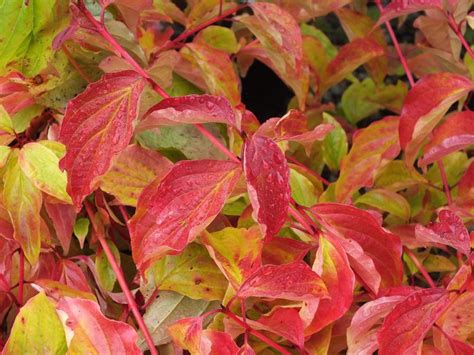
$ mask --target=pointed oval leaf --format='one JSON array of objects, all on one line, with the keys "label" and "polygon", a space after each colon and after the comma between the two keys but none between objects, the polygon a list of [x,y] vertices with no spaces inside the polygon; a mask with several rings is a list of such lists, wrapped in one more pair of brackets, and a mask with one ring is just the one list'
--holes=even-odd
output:
[{"label": "pointed oval leaf", "polygon": [[40,253],[41,241],[41,227],[42,219],[40,214],[42,203],[42,196],[41,191],[37,189],[24,173],[19,164],[18,159],[19,154],[18,150],[13,150],[10,155],[3,180],[4,181],[3,198],[4,204],[10,216],[14,229],[14,238],[20,245],[28,261],[33,265],[37,262]]},{"label": "pointed oval leaf", "polygon": [[411,209],[409,204],[405,198],[401,195],[387,189],[376,189],[369,191],[357,198],[354,202],[355,205],[366,205],[382,211],[390,213],[400,218],[404,221],[408,221],[410,217],[411,213]]},{"label": "pointed oval leaf", "polygon": [[416,12],[428,9],[437,9],[442,10],[443,1],[439,0],[406,0],[402,1],[396,0],[390,2],[383,10],[381,15],[377,23],[379,25],[394,18],[404,16]]},{"label": "pointed oval leaf", "polygon": [[445,209],[439,212],[438,219],[439,217],[439,222],[429,225],[425,227],[421,225],[417,225],[415,229],[416,237],[419,241],[424,242],[439,243],[444,245],[448,245],[458,250],[469,257],[471,250],[471,242],[469,234],[460,217],[450,210]]},{"label": "pointed oval leaf", "polygon": [[184,161],[177,163],[163,179],[153,181],[142,193],[138,201],[136,213],[129,223],[133,256],[139,270],[143,272],[155,261],[167,254],[177,254],[202,231],[215,217],[221,210],[226,200],[231,193],[241,174],[240,164],[230,161],[198,160],[196,161]]},{"label": "pointed oval leaf", "polygon": [[254,15],[239,17],[239,21],[246,25],[258,39],[262,46],[268,58],[276,72],[294,91],[298,100],[300,108],[303,109],[308,91],[308,85],[309,81],[307,64],[303,55],[303,42],[300,29],[296,20],[287,12],[277,5],[266,2],[259,2],[251,5]]},{"label": "pointed oval leaf", "polygon": [[8,340],[3,350],[2,354],[8,355],[25,354],[65,354],[67,349],[66,337],[64,331],[61,321],[57,314],[54,306],[44,293],[45,292],[41,292],[29,300],[20,310],[16,317]]},{"label": "pointed oval leaf", "polygon": [[254,136],[245,142],[243,157],[244,159],[244,169],[251,203],[257,220],[265,237],[272,237],[277,234],[285,222],[289,206],[290,196],[289,175],[289,171],[285,156],[275,142],[268,138],[260,136]]},{"label": "pointed oval leaf", "polygon": [[45,200],[44,206],[46,210],[48,215],[52,222],[55,229],[56,235],[59,240],[64,251],[64,255],[68,253],[72,237],[73,229],[77,215],[74,206],[67,204],[59,203],[55,203],[56,201],[49,202],[48,200]]},{"label": "pointed oval leaf", "polygon": [[384,55],[385,51],[383,47],[372,39],[362,38],[357,38],[342,47],[336,56],[328,65],[324,74],[322,83],[321,91],[324,92],[330,87],[338,83],[360,66],[380,56]]},{"label": "pointed oval leaf", "polygon": [[400,118],[399,132],[401,148],[405,151],[405,160],[407,165],[411,166],[415,160],[420,146],[433,129],[446,113],[452,104],[460,99],[474,89],[474,83],[462,76],[449,73],[438,73],[424,76],[409,92],[405,99]]},{"label": "pointed oval leaf", "polygon": [[67,175],[59,169],[59,158],[51,149],[39,142],[33,142],[27,144],[20,150],[19,163],[25,175],[34,183],[37,188],[50,195],[64,202],[68,203],[72,202],[71,198],[66,191],[67,179]]},{"label": "pointed oval leaf", "polygon": [[263,245],[263,240],[258,228],[242,229],[244,228],[229,228],[231,227],[216,232],[203,234],[200,239],[207,248],[210,254],[236,291],[245,280],[249,276],[261,266],[261,257]]},{"label": "pointed oval leaf", "polygon": [[236,116],[228,100],[223,97],[208,95],[189,95],[185,96],[166,98],[156,105],[149,109],[145,117],[141,119],[136,129],[138,131],[153,129],[161,126],[185,124],[220,123],[224,123],[238,128]]},{"label": "pointed oval leaf", "polygon": [[387,117],[379,121],[376,121],[366,128],[359,130],[354,134],[352,147],[348,155],[342,160],[340,175],[336,183],[335,192],[337,201],[343,202],[350,198],[355,191],[362,187],[369,187],[373,185],[377,169],[384,160],[390,160],[394,158],[399,154],[400,148],[398,138],[398,131],[399,119],[396,117]]},{"label": "pointed oval leaf", "polygon": [[471,290],[466,291],[458,296],[443,314],[437,323],[441,326],[444,332],[455,339],[469,343],[470,338],[474,327],[474,316],[472,312],[474,305],[474,292]]},{"label": "pointed oval leaf", "polygon": [[396,295],[392,296],[381,297],[366,303],[359,308],[355,313],[352,319],[350,326],[347,330],[348,355],[373,354],[378,348],[377,337],[377,333],[380,327],[380,321],[386,317],[391,312],[395,306],[407,297]]},{"label": "pointed oval leaf", "polygon": [[321,300],[312,322],[305,330],[306,335],[318,332],[325,327],[341,317],[347,312],[351,305],[353,300],[353,292],[355,281],[355,276],[351,269],[346,253],[343,248],[337,240],[329,236],[321,235],[319,239],[319,247],[313,267],[314,271],[319,274],[326,285],[331,298]]},{"label": "pointed oval leaf", "polygon": [[379,347],[379,352],[381,355],[399,353],[416,353],[420,343],[450,302],[446,290],[438,288],[416,291],[411,294],[404,300],[396,305],[391,312],[387,315],[377,336]]},{"label": "pointed oval leaf", "polygon": [[68,348],[68,353],[75,354],[82,354],[86,353],[91,354],[142,354],[136,344],[138,336],[135,330],[128,324],[106,318],[102,313],[97,303],[89,300],[65,297],[58,303],[58,309],[66,313],[68,317],[66,323],[67,327],[71,328],[74,333]]},{"label": "pointed oval leaf", "polygon": [[155,179],[164,177],[169,171],[173,165],[167,158],[154,151],[142,148],[137,145],[131,145],[122,151],[113,159],[111,167],[104,176],[100,177],[100,188],[104,191],[113,195],[123,204],[132,206],[136,206],[139,197],[144,188],[150,184]]},{"label": "pointed oval leaf", "polygon": [[462,111],[449,116],[446,121],[434,130],[433,135],[427,145],[423,148],[424,152],[424,157],[417,162],[421,166],[425,166],[434,162],[453,152],[467,147],[474,144],[474,111]]},{"label": "pointed oval leaf", "polygon": [[336,204],[326,203],[328,204],[318,204],[311,209],[316,219],[330,232],[340,238],[353,240],[359,244],[365,252],[373,261],[377,270],[382,277],[381,284],[382,288],[400,285],[402,281],[403,267],[401,260],[402,249],[400,239],[395,235],[384,230],[370,213],[348,205]]},{"label": "pointed oval leaf", "polygon": [[217,96],[222,96],[228,99],[232,105],[240,104],[239,79],[234,69],[233,64],[228,54],[219,50],[215,49],[204,44],[192,43],[188,43],[181,51],[182,55],[193,63],[199,70],[210,93]]},{"label": "pointed oval leaf", "polygon": [[255,297],[266,297],[276,299],[282,299],[313,302],[328,296],[327,288],[322,280],[308,265],[301,261],[297,261],[288,264],[280,265],[264,265],[259,269],[242,285],[237,294],[240,298]]},{"label": "pointed oval leaf", "polygon": [[68,172],[68,183],[67,190],[75,205],[79,208],[85,196],[92,192],[95,187],[96,179],[107,171],[114,156],[128,145],[133,133],[132,122],[137,117],[139,100],[146,82],[137,73],[129,71],[107,74],[97,82],[90,84],[86,90],[69,102],[61,127],[60,139],[66,146],[67,152],[65,156],[60,162],[60,167]]}]

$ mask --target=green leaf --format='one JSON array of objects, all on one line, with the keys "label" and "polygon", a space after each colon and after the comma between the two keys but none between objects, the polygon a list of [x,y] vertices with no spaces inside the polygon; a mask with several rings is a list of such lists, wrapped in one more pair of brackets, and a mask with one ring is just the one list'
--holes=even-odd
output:
[{"label": "green leaf", "polygon": [[38,189],[66,203],[72,203],[72,200],[66,191],[67,181],[67,177],[66,172],[62,172],[59,168],[59,158],[56,152],[50,149],[46,144],[42,144],[39,142],[33,142],[27,144],[21,149],[19,157],[19,163],[24,173]]},{"label": "green leaf", "polygon": [[317,202],[318,196],[318,191],[310,180],[302,174],[297,171],[293,169],[290,169],[290,179],[291,195],[294,200],[300,205],[307,207],[311,207]]},{"label": "green leaf", "polygon": [[32,264],[36,264],[40,252],[41,240],[41,219],[40,214],[42,203],[42,197],[41,193],[22,171],[18,162],[19,151],[15,149],[11,152],[10,157],[7,163],[4,178],[4,185],[3,198],[6,210],[7,209],[14,227],[14,237],[21,246],[28,261]]},{"label": "green leaf", "polygon": [[421,183],[426,183],[427,181],[424,177],[420,175],[417,171],[413,169],[409,169],[404,162],[399,160],[395,160],[387,163],[383,168],[381,168],[376,177],[374,186],[377,188],[382,188],[391,190],[396,192]]},{"label": "green leaf", "polygon": [[186,247],[181,254],[174,256],[167,256],[161,259],[153,265],[150,271],[150,275],[154,280],[155,285],[161,290],[165,290],[174,291],[194,299],[217,300],[222,300],[228,285],[227,281],[204,247],[194,243]]},{"label": "green leaf", "polygon": [[[101,285],[105,290],[110,292],[113,290],[116,280],[116,275],[110,264],[106,255],[101,247],[96,253],[95,264],[98,277],[99,281]],[[106,241],[108,245],[111,250],[115,260],[120,267],[121,262],[120,257],[120,253],[115,244],[110,241]]]},{"label": "green leaf", "polygon": [[42,113],[44,109],[43,105],[33,104],[21,110],[14,114],[12,118],[13,128],[15,132],[20,133],[24,132],[29,126],[31,121]]},{"label": "green leaf", "polygon": [[355,205],[366,205],[392,214],[398,217],[404,221],[408,221],[410,217],[411,213],[410,206],[404,197],[392,191],[383,189],[375,189],[377,190],[372,190],[359,197],[355,201]]},{"label": "green leaf", "polygon": [[209,26],[199,32],[194,41],[198,43],[204,43],[216,49],[221,50],[230,54],[234,54],[238,51],[239,47],[235,34],[231,29],[225,27],[219,26]]},{"label": "green leaf", "polygon": [[29,354],[65,354],[67,350],[67,346],[66,339],[62,323],[57,314],[55,308],[49,299],[45,295],[43,291],[29,300],[20,310],[13,325],[9,339],[3,351],[4,355]]},{"label": "green leaf", "polygon": [[[211,302],[204,300],[194,300],[177,293],[169,291],[160,291],[159,296],[148,306],[143,318],[151,334],[155,345],[161,345],[170,342],[171,338],[167,330],[168,326],[183,318],[202,315],[205,311],[219,307],[219,302]],[[137,345],[143,350],[146,349],[146,343],[141,334]]]},{"label": "green leaf", "polygon": [[89,231],[89,228],[90,222],[88,218],[78,218],[73,228],[74,235],[78,238],[81,247],[82,249],[84,245],[84,241]]},{"label": "green leaf", "polygon": [[28,1],[20,0],[0,0],[0,33],[0,75],[4,75],[12,70],[18,70],[28,77],[36,76],[47,65],[52,53],[52,42],[55,36],[67,25],[69,18],[67,15],[69,1],[65,0],[32,0]]},{"label": "green leaf", "polygon": [[0,106],[0,145],[7,145],[12,141],[15,139],[12,120],[11,119],[9,115],[5,109],[1,104]]},{"label": "green leaf", "polygon": [[344,130],[338,122],[330,115],[326,113],[323,113],[323,117],[324,123],[329,123],[333,125],[334,129],[327,134],[323,142],[323,156],[324,160],[328,166],[331,170],[335,171],[339,170],[342,159],[347,155],[348,147],[347,136]]}]

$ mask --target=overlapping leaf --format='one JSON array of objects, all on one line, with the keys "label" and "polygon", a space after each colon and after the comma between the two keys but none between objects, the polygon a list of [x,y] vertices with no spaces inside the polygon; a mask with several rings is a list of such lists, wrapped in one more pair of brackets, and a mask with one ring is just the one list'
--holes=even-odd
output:
[{"label": "overlapping leaf", "polygon": [[177,254],[204,229],[220,211],[237,182],[241,173],[240,164],[228,161],[198,160],[178,162],[161,182],[161,179],[153,181],[141,194],[137,205],[137,210],[129,225],[131,237],[133,256],[139,270],[143,272],[155,261],[167,254]]},{"label": "overlapping leaf", "polygon": [[270,139],[262,136],[255,135],[247,140],[244,147],[244,169],[250,198],[256,219],[259,223],[264,237],[272,237],[277,234],[285,222],[290,200],[289,171],[285,157],[277,144]]},{"label": "overlapping leaf", "polygon": [[84,197],[93,191],[95,184],[95,180],[107,171],[114,156],[128,145],[132,135],[132,123],[138,112],[138,102],[145,83],[137,73],[128,71],[105,75],[101,80],[90,85],[87,89],[68,104],[67,111],[61,126],[60,140],[66,145],[66,155],[60,162],[60,167],[68,172],[68,182],[67,191],[71,196],[75,205],[79,208]]},{"label": "overlapping leaf", "polygon": [[[332,204],[318,204],[311,209],[316,219],[331,233],[338,237],[349,241],[353,240],[360,245],[365,253],[373,262],[377,271],[381,276],[381,282],[380,286],[383,288],[400,285],[402,280],[403,266],[401,262],[401,243],[398,237],[384,230],[373,216],[369,213],[348,205]],[[373,283],[372,279],[360,274],[356,268],[356,273],[376,294],[378,291],[378,285]],[[352,250],[348,250],[343,242],[343,246],[350,257],[351,266],[354,266],[353,259],[354,255]]]},{"label": "overlapping leaf", "polygon": [[113,354],[124,353],[129,354],[141,354],[136,342],[138,337],[136,331],[128,324],[106,318],[101,312],[98,304],[92,301],[82,299],[65,297],[58,303],[58,308],[67,314],[66,326],[72,330],[74,334],[69,344],[68,353]]},{"label": "overlapping leaf", "polygon": [[411,166],[415,160],[420,146],[451,106],[454,103],[474,89],[474,83],[464,77],[448,73],[437,73],[422,78],[410,91],[405,100],[400,118],[399,132],[401,148],[405,151],[405,160],[407,165]]},{"label": "overlapping leaf", "polygon": [[336,184],[335,191],[337,201],[343,202],[350,198],[353,192],[362,187],[369,187],[373,184],[377,168],[379,168],[384,161],[394,159],[399,153],[398,128],[399,122],[399,118],[390,116],[373,123],[369,127],[360,130],[353,135],[353,144],[349,153],[343,160],[341,164],[341,172]]}]

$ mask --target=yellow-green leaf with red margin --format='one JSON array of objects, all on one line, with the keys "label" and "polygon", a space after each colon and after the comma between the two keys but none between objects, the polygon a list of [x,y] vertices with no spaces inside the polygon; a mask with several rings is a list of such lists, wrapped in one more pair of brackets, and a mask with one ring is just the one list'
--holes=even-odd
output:
[{"label": "yellow-green leaf with red margin", "polygon": [[401,220],[406,222],[410,218],[411,212],[410,206],[406,199],[401,195],[389,190],[383,189],[376,189],[367,192],[355,200],[354,203],[356,206],[365,205],[376,208],[376,209],[390,213],[400,218]]},{"label": "yellow-green leaf with red margin", "polygon": [[343,46],[339,51],[337,55],[327,66],[321,83],[320,92],[323,93],[330,87],[338,83],[360,66],[372,60],[385,54],[385,51],[383,47],[372,39],[358,38]]},{"label": "yellow-green leaf with red margin", "polygon": [[336,183],[335,192],[337,201],[342,202],[347,200],[357,190],[362,187],[369,187],[373,185],[376,172],[384,160],[390,160],[394,158],[399,154],[400,148],[398,138],[398,131],[399,117],[390,116],[378,121],[376,121],[366,128],[357,131],[353,136],[353,144],[349,153],[342,161],[340,175]]},{"label": "yellow-green leaf with red margin", "polygon": [[162,156],[157,152],[142,148],[137,145],[130,145],[116,156],[112,161],[112,165],[105,175],[100,178],[100,188],[104,191],[114,196],[123,204],[136,207],[139,196],[145,187],[158,177],[162,177],[172,168],[172,163],[166,158]]},{"label": "yellow-green leaf with red margin", "polygon": [[417,156],[419,149],[424,141],[453,104],[474,89],[474,83],[463,76],[449,73],[436,73],[424,77],[411,89],[406,97],[402,110],[399,128],[400,144],[405,153],[405,161],[408,166],[412,166]]},{"label": "yellow-green leaf with red margin", "polygon": [[305,330],[305,335],[314,334],[341,317],[349,310],[353,300],[353,291],[355,283],[355,276],[350,267],[349,261],[346,252],[337,239],[327,235],[321,235],[319,239],[319,246],[313,267],[313,270],[320,275],[329,291],[330,299],[321,299],[318,308],[310,325]]},{"label": "yellow-green leaf with red margin", "polygon": [[[340,8],[335,12],[344,30],[350,41],[359,38],[365,38],[373,40],[386,50],[387,46],[384,34],[380,27],[375,27],[375,22],[368,16],[347,8]],[[376,83],[382,83],[388,70],[388,60],[387,56],[381,56],[376,58],[375,58],[366,63],[367,70]]]},{"label": "yellow-green leaf with red margin", "polygon": [[19,159],[20,166],[23,172],[38,189],[66,203],[72,203],[72,200],[66,191],[67,181],[67,175],[59,169],[59,157],[47,146],[38,142],[32,142],[27,144],[20,150]]},{"label": "yellow-green leaf with red margin", "polygon": [[173,291],[194,299],[213,301],[217,300],[221,301],[224,297],[228,284],[226,279],[203,246],[193,243],[185,248],[180,255],[172,256],[167,256],[159,260],[150,268],[149,277],[154,279],[154,283],[158,289]]},{"label": "yellow-green leaf with red margin", "polygon": [[194,43],[202,43],[212,47],[230,54],[233,54],[237,52],[239,47],[235,34],[232,30],[226,27],[218,26],[209,26],[204,29],[197,34]]},{"label": "yellow-green leaf with red margin", "polygon": [[228,54],[222,51],[213,48],[205,44],[195,43],[188,43],[181,51],[182,56],[198,68],[210,93],[217,96],[224,96],[230,101],[232,105],[240,104],[239,79],[234,69],[233,64]]},{"label": "yellow-green leaf with red margin", "polygon": [[72,330],[74,334],[69,344],[68,353],[72,355],[89,354],[99,355],[104,354],[123,354],[138,355],[142,353],[136,344],[138,337],[137,333],[133,327],[126,323],[109,319],[103,315],[98,304],[92,301],[83,299],[65,297],[60,300],[57,308],[67,314],[66,326]]},{"label": "yellow-green leaf with red margin", "polygon": [[248,277],[257,269],[261,266],[261,256],[263,245],[263,239],[259,230],[256,226],[249,229],[229,227],[219,231],[211,233],[203,233],[201,240],[208,250],[210,254],[236,291]]},{"label": "yellow-green leaf with red margin", "polygon": [[222,209],[226,200],[230,195],[241,175],[241,164],[231,161],[205,160],[179,161],[164,178],[156,180],[146,187],[139,199],[136,212],[129,224],[133,257],[140,272],[144,273],[153,262],[168,254],[178,254],[202,231],[206,228]]},{"label": "yellow-green leaf with red margin", "polygon": [[303,55],[303,42],[300,28],[297,22],[292,15],[278,6],[273,4],[261,2],[252,4],[253,16],[242,16],[237,19],[247,26],[257,38],[261,44],[273,68],[276,72],[293,90],[298,100],[300,108],[304,108],[309,85],[309,75],[307,63]]},{"label": "yellow-green leaf with red margin", "polygon": [[3,350],[2,354],[6,355],[29,354],[65,354],[67,350],[66,338],[62,323],[56,312],[55,307],[42,291],[29,300],[20,310],[16,317],[8,340]]},{"label": "yellow-green leaf with red margin", "polygon": [[20,245],[28,261],[34,265],[37,261],[40,253],[41,239],[41,219],[40,214],[42,203],[42,194],[28,178],[24,173],[21,168],[18,161],[19,157],[19,150],[13,150],[10,155],[6,168],[4,179],[3,201],[11,219],[14,229],[14,238]]},{"label": "yellow-green leaf with red margin", "polygon": [[[102,248],[99,248],[96,253],[95,262],[95,267],[97,274],[98,280],[100,284],[105,290],[109,292],[113,290],[117,277],[105,253]],[[107,240],[107,242],[117,264],[120,266],[121,262],[120,253],[118,249],[113,242]]]},{"label": "yellow-green leaf with red margin", "polygon": [[15,139],[15,134],[12,121],[8,113],[2,105],[0,105],[0,145],[7,145]]}]

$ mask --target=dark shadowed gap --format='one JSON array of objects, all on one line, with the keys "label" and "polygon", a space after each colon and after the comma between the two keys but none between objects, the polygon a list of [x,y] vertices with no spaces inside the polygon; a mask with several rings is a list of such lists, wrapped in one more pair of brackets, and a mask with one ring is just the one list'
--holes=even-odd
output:
[{"label": "dark shadowed gap", "polygon": [[256,60],[252,65],[249,70],[246,77],[242,79],[242,101],[250,111],[252,111],[258,118],[261,123],[272,117],[280,117],[286,113],[288,104],[293,95],[292,91],[285,84],[274,72],[265,65]]}]

